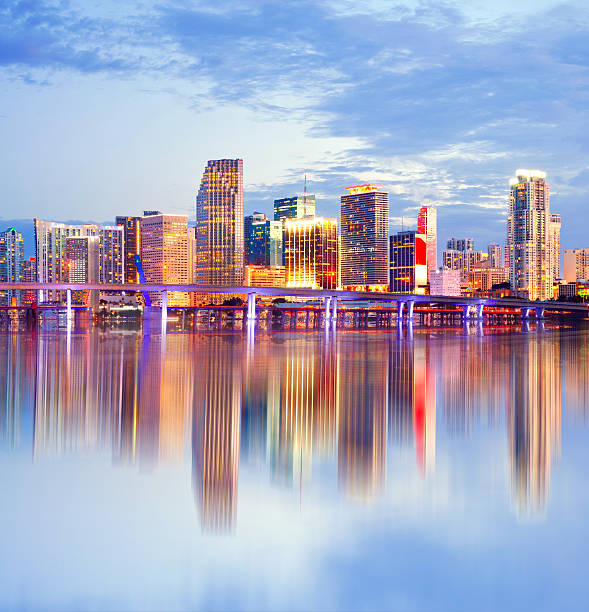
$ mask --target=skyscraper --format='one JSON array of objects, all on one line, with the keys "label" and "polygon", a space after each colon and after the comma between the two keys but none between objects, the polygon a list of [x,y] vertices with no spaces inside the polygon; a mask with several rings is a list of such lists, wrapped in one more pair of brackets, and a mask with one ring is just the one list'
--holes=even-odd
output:
[{"label": "skyscraper", "polygon": [[205,169],[198,192],[196,204],[197,268],[198,283],[204,285],[226,285],[230,286],[243,285],[244,246],[243,225],[243,159],[222,159],[220,160],[209,160]]},{"label": "skyscraper", "polygon": [[341,197],[341,287],[387,286],[388,282],[388,243],[389,220],[388,193],[379,191],[380,185],[366,184],[346,188],[350,193]]},{"label": "skyscraper", "polygon": [[285,198],[274,200],[274,221],[284,221],[288,219],[298,219],[315,216],[316,202],[315,195],[307,195],[305,196],[296,196],[289,198]]},{"label": "skyscraper", "polygon": [[135,256],[141,254],[141,217],[125,216],[116,216],[116,225],[123,227],[124,237],[124,277],[126,283],[139,283],[139,277],[135,262]]},{"label": "skyscraper", "polygon": [[465,238],[459,239],[455,238],[451,238],[447,240],[447,250],[468,251],[474,250],[474,238]]},{"label": "skyscraper", "polygon": [[251,228],[254,223],[260,223],[265,221],[268,219],[266,215],[255,210],[252,215],[244,216],[244,266],[248,266],[251,262],[250,260],[251,258],[249,238]]},{"label": "skyscraper", "polygon": [[286,286],[296,288],[331,289],[338,289],[338,235],[337,220],[317,217],[312,219],[293,219],[285,222],[285,244]]},{"label": "skyscraper", "polygon": [[501,248],[501,245],[494,243],[490,243],[488,246],[488,256],[489,266],[493,268],[498,268],[503,267]]},{"label": "skyscraper", "polygon": [[551,232],[550,223],[549,187],[545,179],[545,173],[537,170],[517,170],[515,178],[510,180],[509,207],[507,225],[507,247],[509,251],[510,277],[512,292],[532,300],[552,298]]},{"label": "skyscraper", "polygon": [[447,249],[443,251],[443,267],[453,270],[460,270],[462,281],[466,281],[468,277],[468,274],[475,265],[483,260],[483,251],[468,249],[455,250]]},{"label": "skyscraper", "polygon": [[430,272],[437,269],[437,212],[434,206],[425,206],[420,208],[417,219],[417,233],[422,234],[426,236],[427,279],[430,281]]},{"label": "skyscraper", "polygon": [[[24,253],[24,241],[21,233],[17,232],[15,228],[9,228],[0,233],[0,282],[14,283],[23,281]],[[17,292],[13,291],[0,291],[0,304],[5,305],[10,305],[13,297],[17,297]]]},{"label": "skyscraper", "polygon": [[424,293],[427,280],[427,271],[426,236],[415,231],[402,231],[390,237],[390,291],[396,293]]},{"label": "skyscraper", "polygon": [[[66,239],[66,263],[69,283],[97,283],[99,280],[99,258],[100,242],[98,236],[71,236]],[[87,291],[74,291],[72,297],[73,302],[77,304],[85,304],[88,298]],[[94,299],[94,308],[98,305],[98,296],[96,291],[91,292]]]},{"label": "skyscraper", "polygon": [[254,215],[245,218],[244,229],[246,232],[244,237],[245,251],[246,254],[245,259],[245,265],[268,266],[282,266],[283,262],[283,225],[281,221],[271,221],[259,213],[254,213]]},{"label": "skyscraper", "polygon": [[[159,214],[147,216],[141,219],[142,248],[141,255],[143,269],[147,283],[166,284],[189,284],[188,260],[189,256],[188,243],[188,215]],[[168,296],[168,305],[185,306],[189,305],[189,298],[187,293],[181,292],[170,292]],[[161,303],[161,295],[153,298],[156,304]]]},{"label": "skyscraper", "polygon": [[552,276],[553,280],[561,279],[562,275],[561,270],[561,242],[560,238],[561,230],[561,218],[559,214],[550,214],[550,255]]}]

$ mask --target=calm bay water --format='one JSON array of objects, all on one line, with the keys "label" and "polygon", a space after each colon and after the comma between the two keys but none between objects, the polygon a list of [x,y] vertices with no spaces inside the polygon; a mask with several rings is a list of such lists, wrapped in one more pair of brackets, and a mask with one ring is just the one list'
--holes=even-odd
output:
[{"label": "calm bay water", "polygon": [[581,329],[533,329],[480,334],[480,330],[450,330],[398,336],[395,331],[284,333],[193,333],[144,336],[138,331],[95,330],[90,333],[0,333],[0,474],[1,492],[0,607],[69,610],[252,609],[560,609],[585,607],[589,532],[589,331]]}]

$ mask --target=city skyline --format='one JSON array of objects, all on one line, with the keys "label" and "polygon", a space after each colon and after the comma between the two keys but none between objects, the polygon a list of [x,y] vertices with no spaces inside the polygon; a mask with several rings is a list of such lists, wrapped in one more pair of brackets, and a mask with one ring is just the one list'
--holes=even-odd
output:
[{"label": "city skyline", "polygon": [[[447,228],[460,225],[459,232],[483,244],[502,241],[506,204],[504,185],[516,167],[540,167],[551,179],[553,202],[563,216],[563,248],[581,248],[582,224],[568,225],[566,221],[587,207],[589,179],[589,147],[579,136],[587,122],[581,102],[589,84],[583,68],[587,53],[582,43],[588,15],[582,2],[566,3],[567,10],[555,11],[556,1],[536,3],[494,3],[493,7],[434,6],[411,3],[390,8],[373,1],[354,5],[303,2],[281,7],[245,2],[234,12],[228,4],[218,3],[214,15],[199,5],[186,9],[164,3],[132,11],[127,7],[90,7],[81,2],[69,8],[8,2],[0,23],[11,33],[0,53],[0,76],[5,94],[0,105],[0,134],[9,145],[0,165],[2,221],[36,217],[68,220],[104,222],[124,210],[136,215],[140,208],[161,208],[164,201],[169,213],[192,214],[193,193],[204,161],[211,157],[244,157],[248,168],[244,178],[244,214],[259,210],[270,216],[272,199],[303,191],[304,174],[327,216],[336,216],[342,186],[364,182],[381,183],[390,194],[391,228],[394,232],[423,205],[435,205],[441,212],[438,233],[442,239],[455,233]],[[230,49],[248,49],[247,61],[236,71]],[[372,33],[367,45],[359,47],[353,35],[359,25]],[[284,30],[288,31],[293,53],[281,47]],[[524,72],[517,69],[521,56],[533,58]],[[528,30],[529,18],[543,27]],[[128,35],[144,28],[150,36]],[[532,82],[547,84],[539,90]]]}]

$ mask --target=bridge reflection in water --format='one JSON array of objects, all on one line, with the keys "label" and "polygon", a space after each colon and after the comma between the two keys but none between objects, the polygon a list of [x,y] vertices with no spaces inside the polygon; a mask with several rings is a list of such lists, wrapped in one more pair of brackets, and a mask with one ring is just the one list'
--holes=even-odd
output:
[{"label": "bridge reflection in water", "polygon": [[114,465],[136,465],[142,470],[154,470],[160,464],[190,461],[194,499],[202,530],[232,532],[238,520],[238,485],[240,465],[254,466],[273,485],[301,492],[312,479],[316,463],[334,466],[338,494],[345,500],[369,503],[383,494],[387,486],[388,455],[411,452],[415,478],[436,478],[436,448],[441,434],[447,445],[471,437],[477,428],[505,429],[513,506],[520,515],[535,514],[548,506],[552,463],[560,457],[563,388],[571,417],[586,420],[589,415],[589,336],[554,330],[544,333],[509,333],[483,337],[448,332],[438,335],[414,333],[413,340],[377,331],[330,334],[260,334],[253,340],[246,334],[191,334],[143,335],[133,332],[95,330],[90,333],[0,333],[0,445],[9,451],[29,454],[38,463],[53,455],[108,452]]}]

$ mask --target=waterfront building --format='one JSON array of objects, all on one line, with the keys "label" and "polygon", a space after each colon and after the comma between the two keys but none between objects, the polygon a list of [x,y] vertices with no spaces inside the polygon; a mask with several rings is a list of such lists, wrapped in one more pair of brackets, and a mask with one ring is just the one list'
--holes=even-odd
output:
[{"label": "waterfront building", "polygon": [[430,274],[437,269],[437,212],[435,207],[431,206],[425,206],[420,208],[417,218],[417,232],[426,236],[426,250],[427,272],[428,283],[430,280]]},{"label": "waterfront building", "polygon": [[341,284],[343,288],[351,288],[360,287],[365,288],[386,286],[388,282],[388,246],[389,218],[388,193],[378,190],[382,185],[366,184],[346,188],[349,193],[340,197],[341,207]]},{"label": "waterfront building", "polygon": [[550,262],[553,281],[562,278],[561,265],[561,216],[558,214],[550,214],[550,221],[549,225],[550,231]]},{"label": "waterfront building", "polygon": [[285,222],[285,237],[284,244],[286,276],[286,286],[296,288],[331,289],[338,289],[338,229],[337,220],[318,217],[310,219],[292,219]]},{"label": "waterfront building", "polygon": [[243,285],[244,246],[243,225],[243,159],[221,159],[208,161],[200,185],[196,201],[197,276],[199,285],[227,285],[232,286]]},{"label": "waterfront building", "polygon": [[250,243],[249,239],[251,228],[254,223],[262,223],[268,219],[266,215],[254,210],[253,214],[244,217],[244,266],[251,264],[258,265],[264,265],[259,263],[255,264],[255,262],[251,261],[254,257],[250,250]]},{"label": "waterfront building", "polygon": [[553,249],[549,195],[549,188],[545,173],[537,170],[517,170],[516,177],[510,180],[509,206],[507,225],[507,248],[509,249],[510,281],[512,289],[517,295],[533,300],[540,299],[548,299],[552,297],[552,282],[553,274],[551,254]]},{"label": "waterfront building", "polygon": [[264,266],[279,266],[283,265],[283,223],[280,221],[273,221],[268,219],[263,215],[259,213],[255,213],[251,216],[245,218],[244,228],[245,234],[245,265]]},{"label": "waterfront building", "polygon": [[[24,243],[22,234],[14,228],[8,228],[0,234],[0,282],[14,283],[23,281],[24,256]],[[11,305],[13,299],[19,301],[18,292],[14,291],[0,291],[0,305]]]},{"label": "waterfront building", "polygon": [[463,238],[459,239],[455,238],[451,238],[447,240],[447,250],[464,251],[470,251],[474,250],[474,238]]},{"label": "waterfront building", "polygon": [[305,195],[303,196],[296,196],[289,198],[285,198],[274,200],[274,221],[284,221],[290,219],[298,219],[314,217],[316,208],[316,200],[315,195]]},{"label": "waterfront building", "polygon": [[263,266],[249,265],[245,267],[245,280],[244,285],[254,287],[285,287],[285,266]]},{"label": "waterfront building", "polygon": [[433,270],[430,274],[430,294],[437,296],[461,296],[461,274],[459,270],[454,270],[445,268],[441,268],[438,270]]},{"label": "waterfront building", "polygon": [[[37,272],[36,257],[31,257],[25,260],[23,264],[23,282],[33,283],[37,281]],[[33,290],[23,292],[23,298],[24,303],[30,304],[37,301],[37,292]]]},{"label": "waterfront building", "polygon": [[577,296],[581,297],[585,301],[589,301],[589,281],[583,280],[579,280],[571,282],[562,282],[557,286],[558,291],[557,298],[569,298]]},{"label": "waterfront building", "polygon": [[578,280],[578,279],[589,280],[589,248],[582,249],[568,249],[564,251],[564,279],[568,282],[572,282]]},{"label": "waterfront building", "polygon": [[396,293],[425,293],[427,282],[427,257],[426,236],[412,230],[400,232],[390,237],[390,291]]},{"label": "waterfront building", "polygon": [[127,216],[117,216],[115,221],[117,226],[123,226],[124,248],[123,258],[124,262],[124,274],[125,282],[139,284],[139,276],[135,261],[135,256],[141,254],[141,217]]},{"label": "waterfront building", "polygon": [[490,266],[494,268],[502,268],[503,266],[501,245],[494,243],[490,243],[487,250],[488,252],[488,261]]},{"label": "waterfront building", "polygon": [[[100,241],[97,236],[71,236],[66,239],[66,263],[68,275],[67,279],[69,283],[97,283],[99,280],[99,261]],[[86,305],[89,292],[85,291],[72,291],[72,303]],[[93,306],[97,306],[98,296],[96,291],[90,292],[95,299]]]},{"label": "waterfront building", "polygon": [[[188,284],[189,280],[188,271],[188,216],[176,214],[160,214],[143,217],[141,221],[142,248],[141,257],[143,269],[147,283],[164,284]],[[189,306],[189,298],[187,293],[181,292],[169,292],[168,297],[168,306]],[[161,297],[159,293],[152,298],[154,305],[161,305]]]},{"label": "waterfront building", "polygon": [[467,275],[467,280],[470,287],[474,290],[486,292],[490,290],[495,285],[509,281],[509,269],[502,267],[492,267],[485,262],[473,266],[469,271]]},{"label": "waterfront building", "polygon": [[469,272],[475,265],[484,260],[484,255],[482,251],[477,251],[470,249],[461,250],[463,249],[455,250],[447,249],[443,251],[443,267],[448,269],[460,271],[462,282],[467,281]]}]

